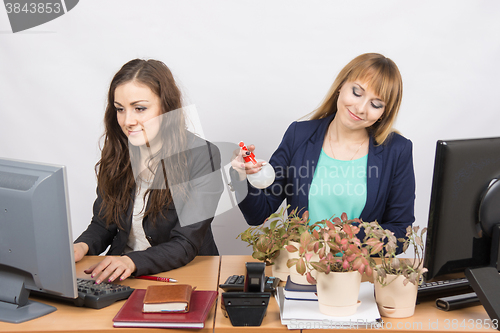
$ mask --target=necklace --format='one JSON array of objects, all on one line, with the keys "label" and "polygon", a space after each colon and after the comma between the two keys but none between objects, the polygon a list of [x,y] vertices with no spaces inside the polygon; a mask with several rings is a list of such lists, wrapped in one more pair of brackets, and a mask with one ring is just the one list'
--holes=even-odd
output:
[{"label": "necklace", "polygon": [[[350,160],[354,160],[353,159],[359,151],[360,149],[366,141],[366,137],[361,143],[358,148],[355,152],[350,159]],[[329,135],[329,139],[328,141],[330,148],[332,154],[334,159],[337,159],[334,154],[334,152],[331,143],[331,135]]]}]

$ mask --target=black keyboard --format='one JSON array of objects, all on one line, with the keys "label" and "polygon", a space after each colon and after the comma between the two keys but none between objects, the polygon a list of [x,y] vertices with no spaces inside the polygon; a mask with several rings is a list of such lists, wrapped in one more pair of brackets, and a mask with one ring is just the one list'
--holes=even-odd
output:
[{"label": "black keyboard", "polygon": [[91,279],[83,279],[77,278],[78,297],[75,299],[31,290],[30,295],[37,296],[44,298],[49,298],[71,304],[81,307],[85,307],[99,309],[106,307],[117,301],[123,300],[128,298],[134,289],[128,286],[111,283],[105,283],[95,284],[95,281]]},{"label": "black keyboard", "polygon": [[461,293],[468,290],[472,290],[468,280],[464,277],[465,278],[459,278],[432,282],[428,282],[421,284],[418,288],[418,297],[437,296],[445,294],[456,294]]},{"label": "black keyboard", "polygon": [[[244,285],[245,275],[233,275],[228,277],[225,283],[219,285],[220,288],[227,292],[232,291],[244,291]],[[280,279],[276,277],[266,277],[264,291],[266,292],[270,292],[274,293],[280,281]]]},{"label": "black keyboard", "polygon": [[105,283],[95,284],[95,281],[90,279],[83,279],[77,278],[78,293],[78,297],[74,302],[76,306],[82,306],[97,309],[103,308],[108,306],[119,300],[127,299],[133,291],[134,289],[128,286],[111,283]]}]

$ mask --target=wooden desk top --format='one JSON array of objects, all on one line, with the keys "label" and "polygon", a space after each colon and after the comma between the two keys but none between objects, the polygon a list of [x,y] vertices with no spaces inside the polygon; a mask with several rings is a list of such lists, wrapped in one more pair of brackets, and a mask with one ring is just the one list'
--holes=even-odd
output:
[{"label": "wooden desk top", "polygon": [[[0,322],[0,332],[55,332],[59,333],[68,332],[76,332],[80,333],[89,332],[165,332],[165,329],[155,329],[113,328],[112,320],[125,301],[117,302],[111,306],[98,310],[73,306],[44,299],[36,299],[42,302],[56,306],[58,310],[43,317],[19,324],[13,324]],[[442,332],[465,331],[472,332],[497,331],[493,328],[485,328],[486,324],[492,326],[491,321],[482,306],[476,306],[448,312],[438,310],[432,300],[417,305],[414,316],[402,319],[392,319],[383,317],[383,327],[371,328],[360,327],[357,331],[371,331],[384,329],[396,332],[408,331],[427,332]],[[229,275],[245,273],[245,262],[257,261],[250,256],[239,256],[205,257],[198,257],[186,266],[169,272],[157,274],[160,276],[175,278],[181,283],[188,283],[202,290],[219,290],[220,294],[224,291],[218,288],[218,284],[225,281]],[[281,325],[278,305],[273,297],[270,301],[266,315],[261,326],[257,327],[233,327],[229,319],[225,318],[220,307],[220,295],[218,301],[215,305],[205,323],[205,328],[195,332],[251,332],[288,331],[285,325]],[[76,265],[77,277],[88,278],[83,270],[103,258],[90,256],[85,258]],[[130,278],[120,283],[137,289],[141,288],[145,289],[148,285],[162,283],[153,281]],[[168,332],[186,332],[185,328],[181,330],[169,329]],[[266,267],[266,275],[271,276],[271,267]],[[302,332],[313,332],[304,328]]]},{"label": "wooden desk top", "polygon": [[[36,300],[57,307],[57,311],[30,321],[18,324],[0,322],[0,332],[55,332],[59,333],[68,332],[122,332],[160,332],[165,333],[165,329],[155,329],[113,328],[112,320],[125,301],[120,301],[100,310],[69,305],[59,302],[55,302],[48,299],[36,298]],[[200,290],[218,290],[218,281],[220,257],[216,256],[199,256],[186,266],[167,272],[156,275],[177,279],[179,283],[187,283],[195,286]],[[88,256],[76,264],[77,277],[89,279],[89,276],[82,271],[103,258],[96,256]],[[145,289],[148,285],[165,283],[153,281],[129,278],[119,283],[138,289]],[[216,304],[209,315],[205,324],[205,328],[196,332],[213,332],[215,309]],[[168,332],[185,332],[186,330],[169,329]]]}]

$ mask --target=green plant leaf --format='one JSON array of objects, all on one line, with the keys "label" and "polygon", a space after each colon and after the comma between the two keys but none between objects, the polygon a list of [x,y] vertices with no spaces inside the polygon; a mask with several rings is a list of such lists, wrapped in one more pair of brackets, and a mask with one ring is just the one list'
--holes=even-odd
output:
[{"label": "green plant leaf", "polygon": [[275,229],[278,222],[277,220],[274,221],[270,223],[270,228],[271,230]]},{"label": "green plant leaf", "polygon": [[303,258],[299,258],[299,259],[296,265],[296,269],[299,274],[304,275],[306,271],[306,266]]},{"label": "green plant leaf", "polygon": [[317,262],[310,262],[311,267],[317,271],[320,272],[326,273],[327,271],[327,265],[325,263]]},{"label": "green plant leaf", "polygon": [[303,246],[305,249],[311,240],[311,234],[309,232],[305,231],[306,232],[303,232],[300,238],[300,244],[302,248]]},{"label": "green plant leaf", "polygon": [[266,254],[262,252],[254,252],[252,255],[253,258],[258,260],[261,261],[265,259],[266,258]]},{"label": "green plant leaf", "polygon": [[299,259],[297,258],[291,258],[293,259],[288,259],[287,262],[287,267],[290,268],[295,265],[296,265]]}]

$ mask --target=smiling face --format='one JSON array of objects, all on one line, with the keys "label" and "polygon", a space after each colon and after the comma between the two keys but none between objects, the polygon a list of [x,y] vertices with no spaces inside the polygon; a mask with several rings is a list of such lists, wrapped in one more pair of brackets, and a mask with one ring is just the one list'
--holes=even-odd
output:
[{"label": "smiling face", "polygon": [[376,121],[380,119],[384,112],[385,108],[385,103],[371,90],[370,90],[365,82],[353,81],[354,82],[348,81],[340,88],[339,95],[337,102],[337,114],[336,116],[346,128],[353,130],[365,129],[373,125]]},{"label": "smiling face", "polygon": [[147,86],[134,81],[130,81],[116,87],[114,94],[114,103],[116,110],[117,121],[124,134],[128,137],[130,143],[135,146],[143,146],[148,143],[151,146],[159,143],[159,137],[158,135],[161,121],[159,116],[162,114],[160,98]]}]

